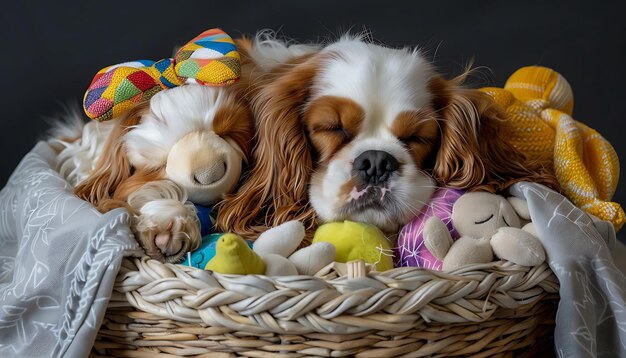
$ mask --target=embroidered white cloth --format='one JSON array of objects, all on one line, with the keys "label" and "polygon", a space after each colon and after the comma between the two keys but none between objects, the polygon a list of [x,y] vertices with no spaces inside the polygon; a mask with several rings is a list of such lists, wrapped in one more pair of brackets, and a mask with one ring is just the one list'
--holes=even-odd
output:
[{"label": "embroidered white cloth", "polygon": [[46,142],[40,142],[21,162],[0,194],[0,357],[87,357],[90,351],[103,318],[123,255],[142,255],[141,249],[131,235],[128,224],[129,216],[126,210],[115,210],[103,215],[88,203],[73,195],[71,187],[54,169],[55,154]]},{"label": "embroidered white cloth", "polygon": [[622,244],[617,242],[615,232],[612,225],[605,221],[593,222],[589,216],[561,195],[540,185],[531,183],[517,183],[511,189],[511,194],[527,200],[532,221],[535,225],[540,240],[546,251],[548,263],[560,282],[560,300],[556,318],[555,337],[555,349],[558,357],[626,357],[626,278],[616,265],[614,260],[624,260]]}]

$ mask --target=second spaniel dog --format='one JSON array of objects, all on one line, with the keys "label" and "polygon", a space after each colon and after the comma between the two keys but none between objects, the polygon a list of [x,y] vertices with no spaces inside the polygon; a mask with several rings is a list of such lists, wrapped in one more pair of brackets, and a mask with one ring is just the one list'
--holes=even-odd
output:
[{"label": "second spaniel dog", "polygon": [[133,215],[131,226],[138,241],[150,257],[169,262],[177,262],[189,251],[198,247],[201,241],[200,226],[193,204],[211,205],[233,190],[239,181],[243,164],[248,161],[253,135],[253,120],[247,104],[239,94],[238,85],[220,88],[190,84],[159,92],[146,102],[138,104],[126,114],[109,122],[90,122],[83,127],[77,113],[72,116],[83,133],[75,138],[53,140],[62,146],[58,158],[59,170],[75,188],[76,195],[92,204],[102,212],[125,206]]},{"label": "second spaniel dog", "polygon": [[368,42],[361,38],[347,36],[327,45],[291,45],[272,38],[257,36],[255,40],[243,39],[238,42],[249,86],[247,94],[256,120],[258,141],[254,150],[252,167],[239,191],[222,202],[218,216],[218,226],[251,238],[268,228],[293,219],[302,220],[310,230],[319,222],[351,220],[374,224],[386,232],[394,232],[415,216],[430,197],[436,186],[499,190],[518,180],[529,180],[557,187],[554,177],[541,162],[527,158],[502,137],[508,118],[486,95],[476,90],[462,87],[464,76],[449,80],[443,78],[426,58],[416,50],[388,48]]}]

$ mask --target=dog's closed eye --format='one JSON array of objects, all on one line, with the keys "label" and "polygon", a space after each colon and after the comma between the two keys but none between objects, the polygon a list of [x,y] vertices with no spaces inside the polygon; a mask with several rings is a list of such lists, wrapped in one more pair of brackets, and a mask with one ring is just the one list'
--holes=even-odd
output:
[{"label": "dog's closed eye", "polygon": [[347,139],[351,138],[351,134],[350,133],[347,129],[340,125],[336,125],[329,128],[325,129],[325,131],[341,137],[345,139]]},{"label": "dog's closed eye", "polygon": [[399,138],[402,142],[408,145],[413,144],[420,144],[433,145],[435,141],[435,138],[419,136],[420,135],[412,135],[405,137]]}]

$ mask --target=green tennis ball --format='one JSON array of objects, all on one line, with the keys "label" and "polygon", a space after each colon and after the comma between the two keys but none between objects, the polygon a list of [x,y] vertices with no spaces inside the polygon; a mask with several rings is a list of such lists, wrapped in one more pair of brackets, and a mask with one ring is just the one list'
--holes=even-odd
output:
[{"label": "green tennis ball", "polygon": [[220,237],[216,245],[216,254],[207,264],[205,269],[224,274],[264,274],[266,269],[265,263],[248,245],[244,239],[235,234],[227,233]]},{"label": "green tennis ball", "polygon": [[385,271],[393,268],[393,257],[391,249],[391,244],[379,228],[375,226],[367,224],[348,221],[341,223],[330,223],[320,226],[315,233],[313,242],[327,242],[333,244],[336,249],[336,256],[335,261],[344,263],[355,260],[361,259],[368,263],[376,265],[378,271]]}]

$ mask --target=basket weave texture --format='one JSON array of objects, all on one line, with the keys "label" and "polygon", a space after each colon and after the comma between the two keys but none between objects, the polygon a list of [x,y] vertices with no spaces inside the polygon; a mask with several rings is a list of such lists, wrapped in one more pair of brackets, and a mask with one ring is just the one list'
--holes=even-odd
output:
[{"label": "basket weave texture", "polygon": [[105,318],[94,345],[92,356],[138,357],[196,357],[245,356],[256,357],[355,356],[359,357],[492,356],[530,355],[551,352],[555,312],[558,301],[558,281],[546,264],[530,268],[503,261],[467,266],[450,273],[414,268],[399,268],[384,272],[368,272],[363,262],[350,263],[344,273],[331,267],[318,273],[318,277],[304,276],[270,277],[258,275],[225,275],[143,258],[124,259]]}]

